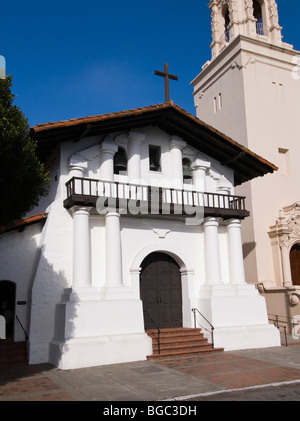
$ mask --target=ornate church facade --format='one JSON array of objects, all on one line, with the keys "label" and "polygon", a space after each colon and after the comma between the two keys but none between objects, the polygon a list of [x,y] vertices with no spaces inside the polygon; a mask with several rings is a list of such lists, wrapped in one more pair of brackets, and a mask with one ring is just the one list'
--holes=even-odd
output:
[{"label": "ornate church facade", "polygon": [[[293,48],[282,42],[275,1],[237,1],[212,0],[209,5],[212,11],[212,58],[193,82],[197,118],[171,102],[122,112],[36,125],[30,131],[37,144],[38,157],[44,162],[51,176],[50,192],[31,216],[2,231],[0,241],[0,293],[2,310],[9,310],[6,333],[18,341],[24,340],[24,330],[28,336],[29,363],[33,364],[47,362],[66,369],[142,360],[154,354],[154,344],[148,331],[160,333],[167,329],[201,328],[214,347],[226,350],[280,346],[280,333],[268,320],[265,289],[284,287],[296,305],[298,290],[293,278],[298,263],[289,266],[289,260],[298,262],[298,193],[290,185],[289,170],[298,171],[292,147],[297,138],[295,125],[288,140],[277,116],[285,117],[287,127],[296,116],[282,108],[281,94],[288,100],[297,87],[291,83]],[[271,80],[269,68],[274,69]]]}]

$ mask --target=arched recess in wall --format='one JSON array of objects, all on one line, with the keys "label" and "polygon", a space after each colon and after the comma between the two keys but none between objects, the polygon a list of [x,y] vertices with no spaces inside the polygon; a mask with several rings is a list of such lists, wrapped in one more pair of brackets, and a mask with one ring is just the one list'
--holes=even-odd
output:
[{"label": "arched recess in wall", "polygon": [[184,158],[182,159],[183,177],[183,183],[187,184],[191,184],[192,182],[192,177],[193,179],[191,167],[191,162],[188,158]]},{"label": "arched recess in wall", "polygon": [[295,285],[300,286],[300,243],[297,243],[291,248],[290,253],[290,257],[291,273],[293,285]]},{"label": "arched recess in wall", "polygon": [[14,330],[15,308],[16,289],[16,285],[13,281],[2,280],[0,283],[0,315],[4,316],[6,320],[6,337],[10,337],[13,336]]},{"label": "arched recess in wall", "polygon": [[262,0],[253,0],[253,13],[254,17],[256,20],[256,31],[258,35],[266,35],[266,29],[264,13],[264,1]]},{"label": "arched recess in wall", "polygon": [[222,15],[224,19],[224,28],[225,42],[229,42],[230,40],[230,18],[229,9],[227,4],[225,4],[223,8]]}]

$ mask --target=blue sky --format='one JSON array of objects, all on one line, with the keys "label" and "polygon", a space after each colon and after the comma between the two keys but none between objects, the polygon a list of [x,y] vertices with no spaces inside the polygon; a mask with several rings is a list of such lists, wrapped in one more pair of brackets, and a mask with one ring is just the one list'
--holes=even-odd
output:
[{"label": "blue sky", "polygon": [[[7,74],[13,74],[13,91],[16,96],[16,102],[28,119],[30,125],[129,109],[164,102],[164,91],[163,78],[154,75],[154,69],[162,70],[165,62],[169,64],[169,72],[179,76],[179,81],[170,81],[170,97],[177,104],[191,113],[195,114],[190,83],[201,70],[202,65],[211,58],[210,46],[211,40],[210,11],[207,5],[209,0],[29,0],[2,0],[0,20],[0,54],[6,58]],[[295,49],[300,50],[300,33],[299,28],[300,0],[278,0],[280,23],[283,28],[284,41],[293,44]]]}]

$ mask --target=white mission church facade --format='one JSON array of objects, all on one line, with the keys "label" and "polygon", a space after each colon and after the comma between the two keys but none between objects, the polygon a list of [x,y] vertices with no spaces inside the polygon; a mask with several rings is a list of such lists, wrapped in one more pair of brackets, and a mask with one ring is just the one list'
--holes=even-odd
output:
[{"label": "white mission church facade", "polygon": [[[45,162],[51,176],[50,194],[42,200],[34,216],[18,223],[10,230],[2,232],[0,240],[0,280],[5,283],[6,304],[18,319],[12,321],[11,333],[17,342],[24,339],[23,327],[28,335],[29,359],[30,364],[49,362],[63,369],[84,367],[146,359],[152,352],[152,340],[147,333],[147,329],[194,328],[194,314],[191,309],[197,309],[196,326],[209,327],[200,313],[214,326],[214,345],[228,350],[280,346],[279,332],[268,320],[265,300],[254,286],[246,283],[243,263],[241,225],[248,216],[247,199],[235,194],[235,186],[275,171],[275,166],[171,102],[123,112],[38,125],[30,130],[37,142],[39,158]],[[12,304],[9,290],[13,284],[15,294]]]}]

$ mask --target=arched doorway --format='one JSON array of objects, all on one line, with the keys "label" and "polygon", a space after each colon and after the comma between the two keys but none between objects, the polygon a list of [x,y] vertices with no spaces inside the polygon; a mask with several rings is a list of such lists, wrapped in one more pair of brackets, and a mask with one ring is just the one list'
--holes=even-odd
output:
[{"label": "arched doorway", "polygon": [[180,268],[176,261],[170,256],[164,253],[155,252],[148,255],[141,264],[140,287],[140,294],[143,304],[145,329],[182,327],[182,292]]},{"label": "arched doorway", "polygon": [[15,303],[16,287],[15,283],[10,281],[0,281],[0,314],[4,316],[6,320],[6,338],[13,336],[14,330],[15,307]]},{"label": "arched doorway", "polygon": [[291,273],[293,285],[299,285],[300,287],[300,244],[295,244],[292,248],[290,252],[290,257]]}]

